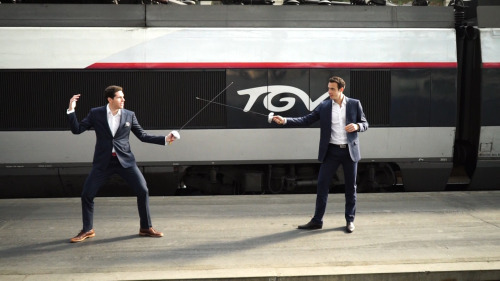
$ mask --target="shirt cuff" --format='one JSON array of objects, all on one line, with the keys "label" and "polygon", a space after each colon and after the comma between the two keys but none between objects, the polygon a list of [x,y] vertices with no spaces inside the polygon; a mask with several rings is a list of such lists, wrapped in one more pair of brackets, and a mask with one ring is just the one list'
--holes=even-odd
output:
[{"label": "shirt cuff", "polygon": [[75,109],[71,110],[68,110],[67,108],[67,114],[71,114],[71,113],[75,112]]}]

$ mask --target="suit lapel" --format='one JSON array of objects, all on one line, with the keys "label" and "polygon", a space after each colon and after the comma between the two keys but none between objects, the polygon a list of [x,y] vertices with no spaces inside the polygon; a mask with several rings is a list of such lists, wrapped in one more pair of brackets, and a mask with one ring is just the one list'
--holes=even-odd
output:
[{"label": "suit lapel", "polygon": [[121,112],[120,120],[118,128],[117,127],[117,131],[115,135],[116,136],[117,136],[121,130],[125,125],[125,124],[127,117],[126,113],[124,109],[122,109]]},{"label": "suit lapel", "polygon": [[[321,110],[322,110],[321,115],[323,116],[320,116],[321,122],[323,129],[325,129],[329,131],[331,130],[332,114],[332,100],[329,99],[324,105]],[[322,121],[325,120],[324,122]]]},{"label": "suit lapel", "polygon": [[332,112],[333,100],[332,102],[331,98],[327,104],[327,111],[326,113],[328,117],[327,120],[328,120],[328,124],[330,124],[330,128],[331,128],[332,116]]},{"label": "suit lapel", "polygon": [[102,106],[100,112],[100,116],[99,116],[103,123],[102,126],[103,126],[105,131],[112,137],[112,133],[108,122],[107,110],[107,106]]},{"label": "suit lapel", "polygon": [[346,96],[344,96],[346,100],[346,125],[354,122],[351,121],[351,116],[348,114],[353,111],[350,108],[352,104],[351,105],[350,99]]}]

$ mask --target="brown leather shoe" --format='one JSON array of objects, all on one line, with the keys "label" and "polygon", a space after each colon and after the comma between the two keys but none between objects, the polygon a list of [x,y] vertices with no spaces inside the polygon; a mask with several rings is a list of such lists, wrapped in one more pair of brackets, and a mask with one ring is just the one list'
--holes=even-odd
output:
[{"label": "brown leather shoe", "polygon": [[321,229],[322,227],[322,223],[317,223],[311,220],[311,221],[304,225],[300,225],[299,224],[298,229],[304,229],[308,230]]},{"label": "brown leather shoe", "polygon": [[148,229],[140,229],[139,234],[140,236],[157,237],[163,237],[163,233],[158,231],[151,227]]},{"label": "brown leather shoe", "polygon": [[95,233],[94,229],[89,230],[91,231],[84,232],[83,230],[76,236],[70,239],[70,242],[73,243],[80,242],[88,238],[90,238],[95,237]]}]

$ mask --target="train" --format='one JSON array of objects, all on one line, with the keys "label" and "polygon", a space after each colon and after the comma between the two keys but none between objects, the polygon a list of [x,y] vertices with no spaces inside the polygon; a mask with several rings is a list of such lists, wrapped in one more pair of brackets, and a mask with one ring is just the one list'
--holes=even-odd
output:
[{"label": "train", "polygon": [[[315,193],[318,165],[319,125],[292,128],[268,123],[268,114],[293,117],[306,115],[327,97],[328,78],[335,75],[346,80],[346,95],[360,100],[370,126],[360,137],[362,158],[358,170],[358,192],[476,190],[500,190],[500,120],[498,113],[500,101],[500,21],[497,16],[500,8],[490,1],[485,5],[477,1],[456,1],[455,5],[438,7],[317,5],[295,6],[244,5],[147,5],[13,4],[0,6],[0,198],[58,197],[78,196],[91,166],[95,137],[92,131],[76,136],[71,134],[65,114],[70,97],[77,93],[82,94],[75,113],[81,121],[92,107],[105,105],[103,91],[107,85],[122,85],[126,99],[125,107],[135,112],[140,124],[151,134],[165,135],[174,130],[180,131],[181,139],[165,147],[141,143],[132,136],[131,145],[139,166],[146,178],[151,195],[166,196],[190,194],[244,194]],[[113,177],[99,193],[104,196],[131,195],[122,180]],[[343,180],[341,169],[332,180],[332,193],[342,189]]]}]

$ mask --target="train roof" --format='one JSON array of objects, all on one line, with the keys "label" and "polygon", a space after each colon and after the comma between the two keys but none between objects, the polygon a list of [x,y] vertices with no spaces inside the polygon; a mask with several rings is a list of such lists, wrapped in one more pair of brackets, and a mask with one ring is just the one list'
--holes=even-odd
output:
[{"label": "train roof", "polygon": [[324,6],[314,5],[302,6],[222,5],[113,5],[91,4],[12,4],[0,6],[0,27],[24,27],[28,26],[45,27],[244,27],[335,28],[453,28],[455,23],[453,7],[423,6]]},{"label": "train roof", "polygon": [[[454,7],[440,6],[362,6],[340,5],[325,6],[315,5],[296,6],[252,5],[119,5],[88,4],[8,4],[0,6],[0,27],[154,27],[247,27],[328,28],[451,28],[455,26],[457,17]],[[500,28],[500,0],[464,0],[465,16],[468,25],[476,25],[483,28]]]}]

